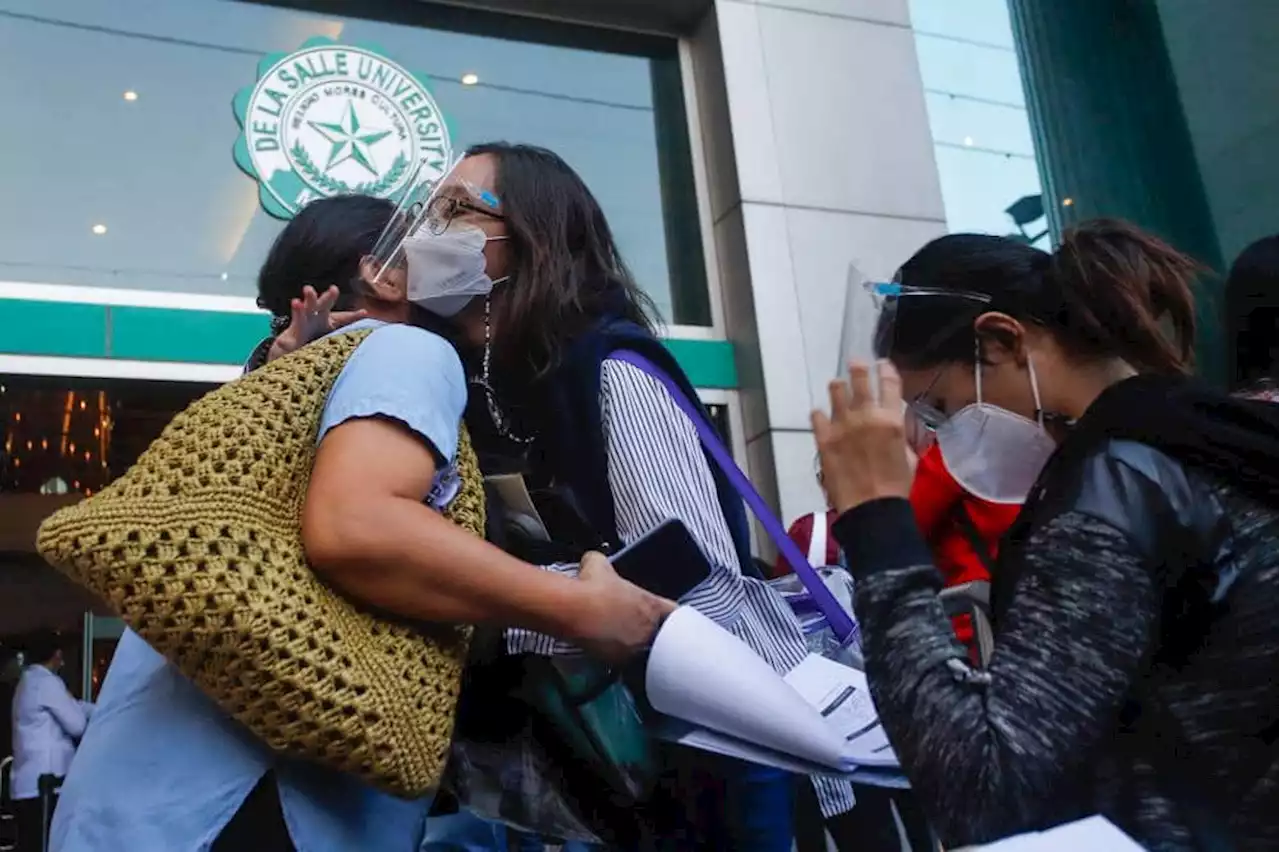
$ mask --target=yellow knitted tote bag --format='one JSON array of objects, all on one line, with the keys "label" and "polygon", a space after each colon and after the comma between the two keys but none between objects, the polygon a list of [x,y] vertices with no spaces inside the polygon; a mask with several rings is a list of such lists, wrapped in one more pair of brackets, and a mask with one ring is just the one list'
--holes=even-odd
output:
[{"label": "yellow knitted tote bag", "polygon": [[[320,419],[331,385],[368,331],[327,337],[208,394],[179,414],[129,471],[98,494],[47,519],[38,533],[38,550],[48,562],[109,603],[125,622],[229,713],[278,753],[311,760],[359,777],[393,794],[415,798],[436,789],[447,758],[470,629],[459,626],[402,623],[362,610],[327,586],[306,564],[301,537],[301,514],[313,463]],[[445,515],[478,536],[484,531],[483,487],[476,458],[464,430],[455,459],[463,485]]]}]

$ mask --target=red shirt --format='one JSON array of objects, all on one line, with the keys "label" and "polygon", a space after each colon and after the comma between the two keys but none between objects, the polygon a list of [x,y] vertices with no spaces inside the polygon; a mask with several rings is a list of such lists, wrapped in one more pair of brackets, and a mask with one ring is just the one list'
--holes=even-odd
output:
[{"label": "red shirt", "polygon": [[[968,514],[980,539],[987,547],[988,561],[994,560],[999,539],[1013,523],[1021,509],[1021,505],[997,504],[982,500],[965,491],[946,470],[938,445],[934,444],[920,457],[912,487],[910,499],[917,521],[934,554],[934,560],[948,587],[974,581],[990,580],[989,573],[960,526],[957,513],[962,510]],[[967,644],[972,640],[972,627],[968,615],[953,619],[958,637]]]}]

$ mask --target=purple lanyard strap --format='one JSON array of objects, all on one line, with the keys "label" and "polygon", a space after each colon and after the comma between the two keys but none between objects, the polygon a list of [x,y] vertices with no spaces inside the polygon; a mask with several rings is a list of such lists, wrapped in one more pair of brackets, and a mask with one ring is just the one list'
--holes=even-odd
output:
[{"label": "purple lanyard strap", "polygon": [[664,371],[643,356],[630,350],[618,350],[610,354],[610,358],[623,361],[641,370],[661,383],[681,410],[693,424],[704,447],[760,522],[785,560],[807,589],[814,603],[843,645],[857,638],[857,629],[851,616],[841,605],[786,531],[754,486],[736,463],[703,412]]}]

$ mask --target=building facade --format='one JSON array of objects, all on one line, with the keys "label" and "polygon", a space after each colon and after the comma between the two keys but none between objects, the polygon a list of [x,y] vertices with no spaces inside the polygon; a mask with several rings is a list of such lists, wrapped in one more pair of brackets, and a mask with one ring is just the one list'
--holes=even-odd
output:
[{"label": "building facade", "polygon": [[[923,243],[952,229],[1007,233],[1048,246],[1064,199],[1034,126],[1043,98],[1025,101],[1015,31],[1028,39],[1025,15],[1042,15],[1030,1],[980,0],[456,0],[438,3],[409,0],[113,0],[0,0],[0,97],[9,109],[5,155],[0,167],[0,507],[0,572],[28,571],[33,525],[55,505],[96,489],[130,463],[173,413],[212,385],[232,379],[269,324],[255,302],[255,273],[285,218],[311,198],[354,189],[393,197],[416,159],[442,163],[474,143],[499,139],[544,145],[562,154],[598,196],[635,275],[663,313],[668,343],[718,418],[743,466],[785,519],[819,508],[809,411],[823,405],[838,359],[849,273],[883,279]],[[1206,151],[1214,146],[1208,113],[1197,123]],[[113,626],[87,628],[85,654]]]},{"label": "building facade", "polygon": [[[453,153],[490,138],[528,141],[558,150],[583,176],[602,202],[634,273],[662,311],[671,347],[709,403],[719,406],[737,455],[786,516],[808,509],[817,499],[808,416],[836,367],[843,282],[850,262],[869,276],[886,276],[905,255],[947,227],[913,31],[906,2],[521,4],[151,2],[71,0],[52,8],[35,0],[6,0],[0,10],[14,125],[40,129],[17,137],[3,177],[8,200],[0,243],[0,307],[5,317],[0,367],[14,393],[45,393],[45,417],[57,433],[57,391],[75,386],[90,404],[106,393],[101,427],[121,442],[123,423],[109,411],[113,388],[205,387],[231,378],[267,323],[254,301],[256,269],[286,216],[309,198],[350,188],[391,192],[400,158]],[[92,490],[101,475],[44,480],[32,471],[62,459],[66,446],[40,449],[49,436],[22,430],[8,456],[9,490]],[[350,146],[368,153],[369,165],[321,160],[343,135],[373,137],[403,122],[410,132]],[[409,104],[377,113],[366,99],[394,78],[409,91]],[[426,107],[442,119],[433,133],[418,134],[412,125]],[[105,446],[88,450],[95,465],[127,457]],[[292,80],[308,96],[284,103]]]}]

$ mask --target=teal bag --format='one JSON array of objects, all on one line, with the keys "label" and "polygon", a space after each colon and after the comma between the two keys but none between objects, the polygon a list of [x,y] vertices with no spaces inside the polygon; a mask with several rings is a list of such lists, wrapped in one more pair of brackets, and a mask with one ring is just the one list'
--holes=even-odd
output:
[{"label": "teal bag", "polygon": [[472,660],[464,676],[446,786],[464,808],[485,819],[499,821],[530,832],[561,839],[601,840],[614,845],[631,846],[646,832],[645,805],[656,784],[660,767],[653,740],[645,729],[643,708],[616,671],[584,657],[501,656],[474,649]]},{"label": "teal bag", "polygon": [[578,658],[548,658],[531,656],[524,658],[525,678],[518,695],[545,721],[548,736],[553,736],[576,761],[590,768],[590,774],[606,787],[611,798],[627,806],[634,806],[647,797],[659,771],[651,737],[645,729],[641,710],[636,699],[615,671],[590,660]]}]

